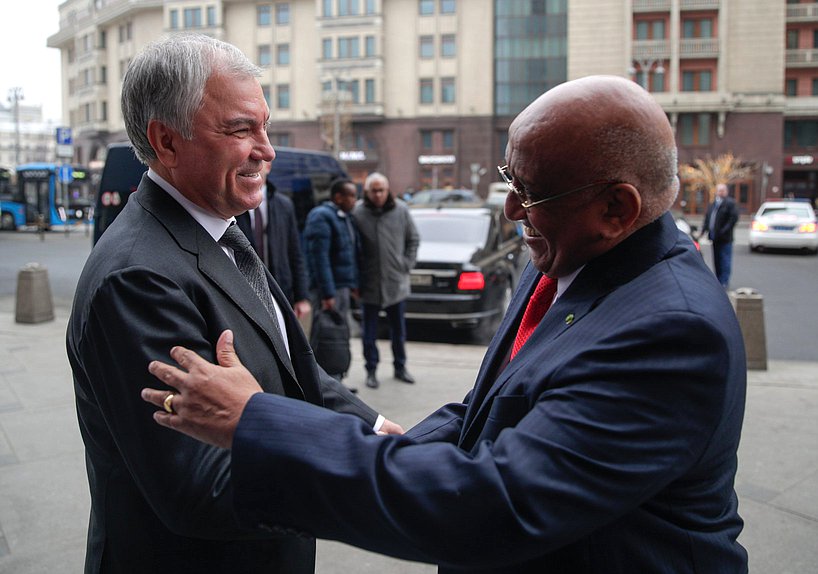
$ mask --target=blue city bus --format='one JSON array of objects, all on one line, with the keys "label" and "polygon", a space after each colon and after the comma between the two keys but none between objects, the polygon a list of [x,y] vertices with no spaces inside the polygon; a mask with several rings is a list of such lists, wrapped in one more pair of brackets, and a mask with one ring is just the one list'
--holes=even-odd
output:
[{"label": "blue city bus", "polygon": [[10,187],[10,193],[3,197],[2,218],[3,229],[14,229],[26,226],[37,226],[42,225],[45,229],[90,219],[93,205],[93,188],[89,171],[81,166],[70,166],[68,170],[71,176],[70,182],[60,181],[61,164],[37,162],[18,166],[16,172],[17,184]]}]

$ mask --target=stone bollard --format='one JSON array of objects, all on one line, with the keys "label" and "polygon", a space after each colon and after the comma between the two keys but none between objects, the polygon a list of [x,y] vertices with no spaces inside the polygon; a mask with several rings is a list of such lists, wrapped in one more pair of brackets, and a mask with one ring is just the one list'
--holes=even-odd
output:
[{"label": "stone bollard", "polygon": [[754,289],[743,287],[729,293],[730,300],[738,318],[744,341],[747,361],[747,368],[751,370],[767,370],[767,356],[765,327],[763,309],[763,296]]},{"label": "stone bollard", "polygon": [[46,268],[38,263],[28,263],[19,271],[16,298],[16,323],[37,323],[54,320],[54,313],[52,297]]}]

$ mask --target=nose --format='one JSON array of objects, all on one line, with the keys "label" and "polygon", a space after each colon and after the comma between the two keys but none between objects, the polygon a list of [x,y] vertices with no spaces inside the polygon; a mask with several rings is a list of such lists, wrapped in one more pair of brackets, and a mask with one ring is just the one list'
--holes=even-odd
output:
[{"label": "nose", "polygon": [[511,221],[523,221],[526,217],[526,211],[522,206],[519,198],[515,192],[509,190],[504,204],[504,213],[507,219]]},{"label": "nose", "polygon": [[275,159],[276,155],[274,150],[269,140],[266,130],[263,130],[259,135],[256,146],[254,148],[254,152],[259,160],[271,162]]}]

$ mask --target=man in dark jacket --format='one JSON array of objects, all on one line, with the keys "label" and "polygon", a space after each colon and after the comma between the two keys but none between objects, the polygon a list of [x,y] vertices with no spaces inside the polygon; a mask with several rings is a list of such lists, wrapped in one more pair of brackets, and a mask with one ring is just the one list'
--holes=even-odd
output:
[{"label": "man in dark jacket", "polygon": [[[312,209],[307,217],[304,231],[305,253],[314,305],[317,313],[321,311],[336,311],[346,323],[350,305],[350,297],[353,289],[357,295],[358,275],[358,266],[357,261],[360,245],[358,232],[349,214],[354,207],[357,197],[357,188],[349,179],[339,179],[334,181],[330,189],[331,199]],[[327,372],[338,380],[342,379],[346,373],[335,373],[331,369]]]},{"label": "man in dark jacket", "polygon": [[406,369],[404,306],[410,291],[410,270],[414,267],[419,243],[419,236],[408,209],[403,202],[397,202],[391,194],[387,178],[379,173],[371,173],[364,183],[364,198],[352,212],[361,235],[362,245],[362,257],[360,289],[362,312],[362,329],[363,349],[367,371],[366,386],[376,388],[380,385],[375,373],[380,358],[376,344],[379,314],[382,308],[385,312],[389,323],[395,378],[406,383],[414,383],[414,379]]},{"label": "man in dark jacket", "polygon": [[728,189],[726,184],[717,184],[715,200],[708,208],[703,225],[703,232],[706,231],[713,246],[713,262],[715,274],[723,287],[728,289],[731,272],[733,239],[734,228],[738,220],[738,211],[734,200],[728,196]]},{"label": "man in dark jacket", "polygon": [[276,280],[290,303],[297,317],[301,319],[309,315],[311,308],[309,300],[309,284],[292,200],[276,190],[269,178],[271,163],[265,161],[265,186],[261,205],[254,209],[236,217],[236,221]]}]

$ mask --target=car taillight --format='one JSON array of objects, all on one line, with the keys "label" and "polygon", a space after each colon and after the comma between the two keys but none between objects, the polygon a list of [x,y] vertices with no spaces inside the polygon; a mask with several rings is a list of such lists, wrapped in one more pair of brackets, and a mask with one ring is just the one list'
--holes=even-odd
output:
[{"label": "car taillight", "polygon": [[816,223],[814,222],[809,222],[811,223],[806,223],[799,226],[798,231],[798,232],[803,233],[814,233],[816,230]]},{"label": "car taillight", "polygon": [[752,221],[751,228],[755,231],[767,231],[769,227],[765,224],[759,221]]},{"label": "car taillight", "polygon": [[481,272],[462,272],[459,277],[457,287],[458,290],[482,290],[485,286],[485,278]]}]

